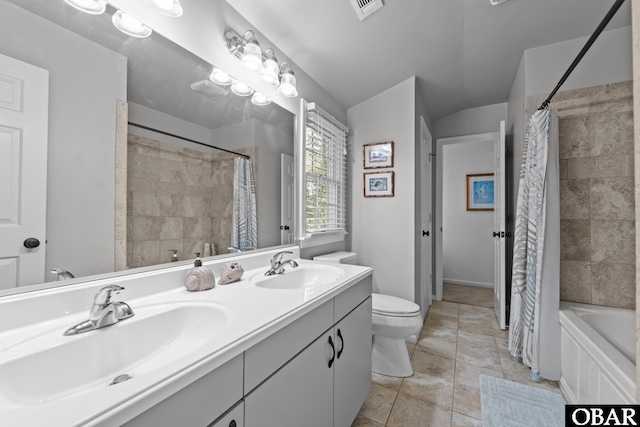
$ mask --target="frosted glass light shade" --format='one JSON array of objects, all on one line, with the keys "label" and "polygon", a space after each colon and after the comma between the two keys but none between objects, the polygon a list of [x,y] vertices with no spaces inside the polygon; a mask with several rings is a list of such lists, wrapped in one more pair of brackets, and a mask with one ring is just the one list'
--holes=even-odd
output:
[{"label": "frosted glass light shade", "polygon": [[145,0],[146,4],[157,12],[170,17],[180,17],[183,13],[183,9],[179,1],[180,0]]},{"label": "frosted glass light shade", "polygon": [[251,102],[255,105],[259,106],[263,106],[267,105],[271,103],[271,99],[263,95],[258,92],[255,92],[252,97]]},{"label": "frosted glass light shade", "polygon": [[212,72],[210,76],[210,80],[215,83],[219,85],[226,86],[232,84],[235,79],[222,70],[218,68],[214,67]]},{"label": "frosted glass light shade", "polygon": [[255,72],[260,70],[262,66],[262,52],[257,39],[252,30],[245,31],[244,38],[245,43],[243,49],[241,60],[241,66],[245,69],[249,71]]},{"label": "frosted glass light shade", "polygon": [[253,94],[254,90],[248,86],[248,85],[243,82],[236,80],[231,86],[231,88],[232,92],[239,96],[249,96]]},{"label": "frosted glass light shade", "polygon": [[296,79],[292,71],[287,71],[282,74],[280,84],[277,91],[280,94],[286,97],[294,97],[298,96],[298,92],[296,86]]},{"label": "frosted glass light shade", "polygon": [[144,38],[149,36],[152,34],[152,30],[141,22],[134,18],[132,16],[121,11],[117,11],[112,17],[112,21],[115,27],[122,32],[130,36],[140,38]]},{"label": "frosted glass light shade", "polygon": [[254,43],[247,43],[244,47],[243,55],[241,60],[241,64],[244,69],[254,72],[259,70],[262,65],[262,53],[260,48],[258,44]]},{"label": "frosted glass light shade", "polygon": [[279,81],[278,75],[279,71],[279,67],[277,62],[275,59],[267,57],[264,61],[262,68],[259,73],[260,77],[269,84],[274,86],[278,85]]},{"label": "frosted glass light shade", "polygon": [[106,0],[65,0],[66,3],[75,8],[83,12],[90,14],[98,15],[103,13],[106,9]]}]

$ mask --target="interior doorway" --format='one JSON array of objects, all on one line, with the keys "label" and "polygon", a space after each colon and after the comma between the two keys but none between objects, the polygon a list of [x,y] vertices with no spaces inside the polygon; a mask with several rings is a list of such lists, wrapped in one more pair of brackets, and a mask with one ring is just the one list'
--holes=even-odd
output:
[{"label": "interior doorway", "polygon": [[477,210],[468,211],[467,196],[469,181],[491,173],[493,168],[493,146],[495,133],[484,133],[457,137],[441,138],[436,140],[437,155],[436,160],[436,265],[435,296],[436,300],[443,300],[443,282],[461,286],[493,287],[494,267],[492,229],[493,216],[491,211]]}]

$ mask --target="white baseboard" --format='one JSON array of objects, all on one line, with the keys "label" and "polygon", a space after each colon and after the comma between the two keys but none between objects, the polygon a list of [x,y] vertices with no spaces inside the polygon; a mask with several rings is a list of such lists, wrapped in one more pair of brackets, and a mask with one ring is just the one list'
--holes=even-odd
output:
[{"label": "white baseboard", "polygon": [[470,281],[466,281],[453,279],[443,278],[443,283],[448,283],[460,285],[471,286],[487,288],[494,288],[494,285],[490,283],[474,282]]}]

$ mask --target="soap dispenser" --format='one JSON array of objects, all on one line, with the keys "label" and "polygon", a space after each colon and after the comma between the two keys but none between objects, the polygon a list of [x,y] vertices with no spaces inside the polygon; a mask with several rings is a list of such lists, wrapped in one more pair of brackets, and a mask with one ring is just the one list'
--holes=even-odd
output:
[{"label": "soap dispenser", "polygon": [[195,252],[196,258],[194,263],[194,267],[190,268],[187,273],[185,279],[185,286],[188,291],[202,291],[210,289],[215,286],[215,277],[213,272],[208,268],[202,265],[202,261],[200,259],[200,252]]}]

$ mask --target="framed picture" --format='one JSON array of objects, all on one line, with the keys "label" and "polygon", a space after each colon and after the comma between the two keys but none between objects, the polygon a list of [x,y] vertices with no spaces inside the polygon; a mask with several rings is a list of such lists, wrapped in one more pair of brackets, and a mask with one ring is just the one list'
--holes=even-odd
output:
[{"label": "framed picture", "polygon": [[474,174],[466,175],[466,201],[467,211],[494,211],[494,174],[490,173],[488,174]]},{"label": "framed picture", "polygon": [[393,141],[392,141],[378,143],[366,144],[363,147],[364,169],[393,167]]},{"label": "framed picture", "polygon": [[388,172],[374,172],[364,173],[364,197],[394,197],[394,174],[393,170]]}]

